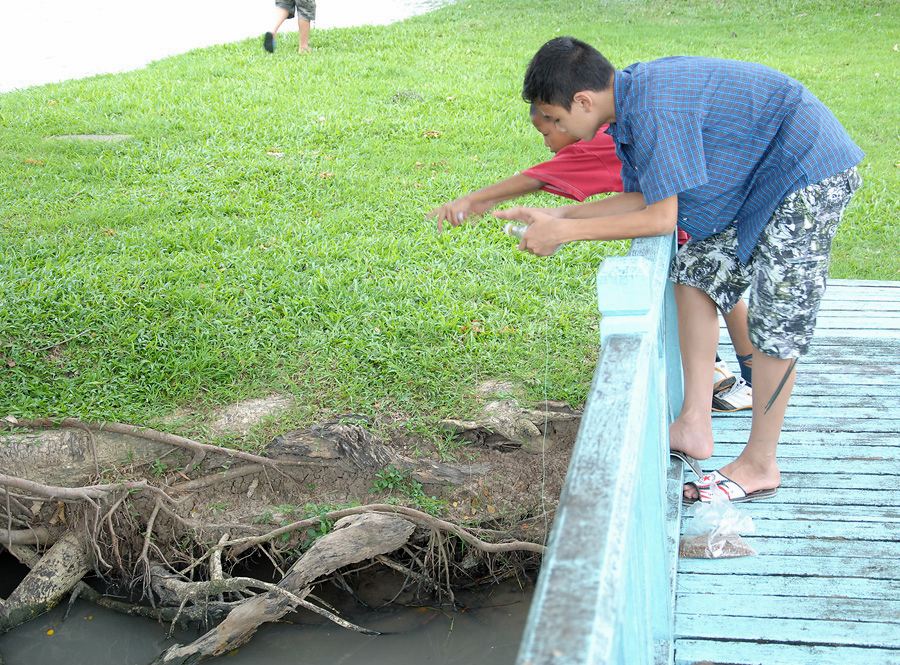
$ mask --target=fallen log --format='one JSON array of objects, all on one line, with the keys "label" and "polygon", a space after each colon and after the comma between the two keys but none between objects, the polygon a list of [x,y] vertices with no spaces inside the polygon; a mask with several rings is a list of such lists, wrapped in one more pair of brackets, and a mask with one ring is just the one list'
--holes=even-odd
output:
[{"label": "fallen log", "polygon": [[240,603],[219,625],[188,645],[174,645],[154,661],[154,665],[186,665],[229,652],[247,642],[261,624],[276,620],[293,610],[297,604],[291,595],[302,599],[311,591],[310,585],[316,580],[342,567],[394,551],[405,544],[415,529],[413,523],[399,516],[380,513],[367,513],[343,518],[336,523],[333,531],[319,539],[295,564],[277,586],[290,593],[284,594],[269,591]]},{"label": "fallen log", "polygon": [[42,614],[56,606],[62,598],[74,588],[90,568],[90,558],[82,533],[70,530],[63,535],[40,559],[13,591],[4,603],[0,617],[0,635]]}]

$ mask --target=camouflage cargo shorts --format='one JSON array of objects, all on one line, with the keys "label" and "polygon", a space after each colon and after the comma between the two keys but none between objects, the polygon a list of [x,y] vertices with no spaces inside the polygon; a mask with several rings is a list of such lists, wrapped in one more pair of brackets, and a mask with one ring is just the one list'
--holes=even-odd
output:
[{"label": "camouflage cargo shorts", "polygon": [[275,4],[277,7],[288,10],[289,14],[289,18],[293,18],[295,14],[304,20],[311,21],[315,20],[316,6],[315,0],[276,0]]},{"label": "camouflage cargo shorts", "polygon": [[748,263],[744,266],[736,255],[737,236],[735,225],[702,241],[691,240],[680,249],[673,260],[669,276],[673,282],[698,288],[707,294],[723,312],[731,311],[747,288],[751,286],[748,320],[751,343],[760,351],[778,358],[796,358],[806,353],[814,331],[817,313],[826,284],[832,240],[853,193],[862,183],[855,167],[790,194],[781,203],[764,229]]}]

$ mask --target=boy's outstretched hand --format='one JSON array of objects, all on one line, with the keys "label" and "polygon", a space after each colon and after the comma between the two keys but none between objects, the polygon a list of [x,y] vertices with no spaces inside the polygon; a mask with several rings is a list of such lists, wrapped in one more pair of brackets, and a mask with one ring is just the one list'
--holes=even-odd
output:
[{"label": "boy's outstretched hand", "polygon": [[522,207],[515,207],[510,209],[494,212],[494,216],[501,219],[523,222],[529,227],[518,246],[519,250],[528,251],[539,256],[547,256],[553,254],[563,242],[558,236],[560,218],[543,209]]},{"label": "boy's outstretched hand", "polygon": [[464,196],[444,204],[434,209],[427,214],[427,217],[436,219],[439,233],[443,231],[443,226],[444,222],[448,222],[454,227],[459,225],[468,217],[474,215],[481,215],[492,206],[488,203],[474,201],[468,197]]}]

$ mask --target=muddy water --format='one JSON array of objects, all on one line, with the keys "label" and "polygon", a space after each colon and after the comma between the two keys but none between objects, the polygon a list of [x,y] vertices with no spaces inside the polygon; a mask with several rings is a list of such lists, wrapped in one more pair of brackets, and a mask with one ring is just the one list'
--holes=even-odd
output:
[{"label": "muddy water", "polygon": [[[247,645],[228,655],[207,662],[234,665],[423,665],[505,665],[514,663],[532,595],[531,583],[524,590],[516,582],[505,582],[490,588],[456,595],[461,610],[455,611],[433,607],[390,607],[379,609],[365,609],[342,592],[326,588],[320,593],[350,621],[385,634],[367,637],[338,627],[310,613],[298,614],[293,624],[264,625]],[[187,643],[201,634],[196,631],[177,631],[173,640],[166,639],[167,628],[151,620],[126,616],[80,601],[75,604],[67,620],[63,621],[64,608],[60,607],[0,638],[0,664],[9,665],[147,665],[173,642]],[[397,579],[370,582],[381,588],[367,589],[367,598],[392,596],[396,591]]]}]

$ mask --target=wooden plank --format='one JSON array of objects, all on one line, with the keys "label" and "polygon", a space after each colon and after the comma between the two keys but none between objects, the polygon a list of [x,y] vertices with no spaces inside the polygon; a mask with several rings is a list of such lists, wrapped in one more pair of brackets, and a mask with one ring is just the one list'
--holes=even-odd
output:
[{"label": "wooden plank", "polygon": [[789,490],[798,488],[809,489],[824,489],[833,492],[848,489],[866,490],[875,492],[896,490],[900,482],[900,476],[864,475],[853,473],[789,473],[783,472],[781,478],[781,490]]},{"label": "wooden plank", "polygon": [[[832,405],[822,405],[796,404],[792,402],[789,406],[789,410],[786,419],[815,418],[831,417],[838,412],[840,419],[854,419],[892,421],[900,420],[900,405],[868,406],[855,407],[851,406],[836,407]],[[715,421],[749,419],[753,415],[749,409],[732,413],[714,413],[713,417]],[[900,433],[900,424],[889,421],[888,426],[897,427]]]},{"label": "wooden plank", "polygon": [[882,343],[893,340],[900,339],[900,331],[893,329],[857,329],[847,328],[843,329],[825,328],[820,328],[817,326],[813,336],[814,343],[823,344],[837,344],[842,345],[847,344],[855,340],[865,340],[874,339]]},{"label": "wooden plank", "polygon": [[[800,431],[815,431],[840,435],[844,432],[892,434],[900,441],[900,419],[891,418],[861,417],[848,417],[810,413],[801,408],[794,410],[789,410],[784,422],[783,431],[787,432]],[[726,432],[732,430],[748,431],[752,420],[751,410],[747,410],[734,413],[714,415],[713,432]],[[843,410],[836,408],[826,412],[839,415]],[[838,435],[835,439],[840,440]]]},{"label": "wooden plank", "polygon": [[[798,369],[826,364],[838,365],[842,370],[865,367],[870,363],[884,365],[892,365],[900,356],[900,340],[881,340],[884,341],[897,342],[895,349],[883,344],[868,344],[869,340],[853,338],[843,342],[831,340],[829,344],[814,342],[809,353],[803,356],[798,363]],[[733,372],[737,367],[736,357],[733,352],[729,358],[727,349],[724,356],[720,351],[720,356],[726,359]]]},{"label": "wooden plank", "polygon": [[895,300],[899,297],[897,287],[893,285],[889,286],[878,286],[874,285],[861,287],[830,282],[827,286],[824,294],[823,299],[834,300],[849,300],[853,299],[857,301],[882,299]]},{"label": "wooden plank", "polygon": [[835,474],[817,473],[782,473],[781,487],[785,489],[801,488],[806,489],[824,489],[834,492],[839,492],[844,489],[853,489],[866,490],[875,493],[894,490],[900,485],[900,476],[868,475],[862,475],[854,473]]},{"label": "wooden plank", "polygon": [[810,360],[804,357],[796,367],[799,384],[811,381],[805,377],[817,377],[823,375],[837,375],[845,378],[847,385],[856,387],[842,394],[850,396],[857,395],[861,396],[867,394],[867,386],[876,385],[866,380],[873,376],[882,376],[895,377],[900,375],[895,366],[895,361],[900,363],[900,353],[893,355],[886,355],[876,360],[871,358],[867,360],[868,365],[862,366],[859,359],[849,358],[835,358],[827,360]]},{"label": "wooden plank", "polygon": [[[865,445],[861,444],[831,445],[823,442],[815,443],[800,443],[790,440],[782,440],[778,446],[778,458],[815,459],[826,459],[842,461],[846,467],[839,472],[849,471],[851,461],[861,460],[877,462],[883,462],[896,456],[898,450],[887,446]],[[747,433],[733,432],[729,440],[725,436],[726,432],[716,432],[715,443],[715,454],[719,457],[726,457],[735,456],[741,452],[747,440]]]},{"label": "wooden plank", "polygon": [[883,332],[885,337],[896,336],[900,335],[896,320],[892,318],[873,316],[853,319],[833,318],[829,316],[818,316],[816,323],[816,331],[825,330]]},{"label": "wooden plank", "polygon": [[824,363],[859,364],[873,361],[877,363],[891,363],[900,358],[900,342],[893,349],[882,345],[874,345],[868,344],[861,340],[859,344],[846,344],[826,346],[822,345],[813,345],[810,352],[801,359],[800,365],[805,366],[812,364]]},{"label": "wooden plank", "polygon": [[796,644],[823,644],[857,646],[862,645],[887,649],[900,649],[900,632],[896,624],[886,623],[814,620],[782,618],[774,622],[766,618],[752,617],[719,616],[706,614],[698,615],[676,614],[676,634],[699,638],[788,642]]},{"label": "wooden plank", "polygon": [[[900,411],[891,407],[885,408],[883,417],[877,413],[878,408],[862,407],[827,407],[789,406],[785,419],[785,424],[791,423],[796,426],[817,423],[828,429],[839,431],[855,431],[860,432],[873,431],[897,434],[900,441]],[[748,427],[752,417],[752,411],[748,409],[731,413],[713,413],[714,428],[733,426],[738,427]],[[847,428],[841,428],[845,423]]]},{"label": "wooden plank", "polygon": [[798,396],[844,397],[851,399],[865,398],[871,402],[892,402],[897,399],[898,387],[890,385],[874,385],[862,382],[851,384],[833,384],[825,385],[810,381],[804,381],[796,385],[791,396],[791,400]]},{"label": "wooden plank", "polygon": [[[741,596],[764,596],[779,595],[793,597],[832,597],[895,600],[900,596],[900,581],[892,580],[868,580],[864,578],[780,576],[729,575],[725,574],[715,575],[681,572],[678,579],[678,594],[706,593],[715,594],[725,597],[734,595]],[[744,602],[753,602],[749,599]]]},{"label": "wooden plank", "polygon": [[858,371],[842,371],[837,367],[824,367],[820,365],[798,366],[798,383],[817,383],[832,386],[842,387],[847,386],[860,386],[849,394],[856,394],[863,392],[871,386],[900,386],[899,375],[893,372],[881,372],[873,371],[869,373]]},{"label": "wooden plank", "polygon": [[769,501],[779,500],[792,504],[831,506],[838,501],[843,505],[886,507],[895,507],[900,508],[900,489],[892,491],[887,490],[877,491],[846,488],[819,488],[794,487],[781,489],[778,495]]},{"label": "wooden plank", "polygon": [[742,602],[726,605],[718,603],[718,597],[712,594],[698,593],[694,594],[679,594],[676,600],[676,614],[683,614],[782,618],[812,619],[817,620],[842,620],[850,622],[868,622],[900,624],[900,600],[792,597],[782,596],[755,596],[752,602]]},{"label": "wooden plank", "polygon": [[[882,307],[897,301],[889,296],[875,295],[871,296],[862,297],[855,301],[858,311],[868,311],[876,314],[880,312]],[[850,299],[830,299],[828,300],[823,300],[822,305],[819,311],[827,313],[830,307],[830,303],[840,303],[841,308],[846,309],[847,305],[855,302]]]},{"label": "wooden plank", "polygon": [[764,642],[727,642],[716,640],[680,639],[676,641],[676,657],[678,665],[694,665],[698,663],[740,663],[744,665],[900,665],[900,652],[883,649],[821,645],[801,645]]},{"label": "wooden plank", "polygon": [[861,309],[865,308],[878,311],[876,310],[880,302],[896,302],[896,289],[871,288],[863,290],[851,289],[827,289],[823,296],[821,306],[826,308],[829,303],[836,302],[844,303],[855,302],[859,304]]},{"label": "wooden plank", "polygon": [[[832,473],[843,473],[852,468],[854,473],[873,475],[885,474],[896,477],[900,475],[900,460],[867,459],[863,457],[855,456],[848,452],[848,456],[843,459],[825,459],[782,457],[778,458],[779,467],[782,473],[811,473],[815,472]],[[718,469],[735,459],[737,454],[725,455],[724,450],[716,449],[714,456],[707,460],[702,461],[701,466],[706,470]],[[836,503],[836,497],[831,497],[829,503]]]},{"label": "wooden plank", "polygon": [[[892,432],[900,435],[900,424],[895,420],[887,420],[860,418],[845,418],[838,416],[825,418],[821,417],[810,417],[790,413],[785,419],[783,430],[788,431],[804,430],[809,431],[828,431],[836,433],[844,431],[869,432]],[[730,417],[718,419],[716,425],[716,430],[730,428],[747,428],[749,421],[749,412],[730,413]],[[746,415],[746,421],[741,415]]]},{"label": "wooden plank", "polygon": [[[797,442],[791,439],[781,440],[778,446],[778,459],[807,460],[811,459],[836,461],[843,464],[843,468],[795,469],[799,473],[846,473],[858,471],[852,465],[857,461],[884,465],[875,468],[875,472],[887,475],[897,475],[898,466],[893,460],[892,449],[885,446],[871,446],[860,444],[849,444],[844,448],[822,442]],[[714,457],[726,458],[735,456],[741,452],[745,446],[750,428],[746,430],[715,431],[715,440]],[[792,432],[789,434],[808,434],[811,432]]]},{"label": "wooden plank", "polygon": [[[854,538],[859,536],[854,532],[853,522],[867,533],[879,524],[887,527],[881,533],[883,537],[874,539],[900,541],[900,511],[895,507],[862,506],[839,504],[832,502],[827,505],[798,505],[788,502],[776,502],[777,496],[769,500],[752,502],[741,504],[739,509],[747,512],[757,524],[757,534],[765,534],[760,525],[770,520],[791,522],[790,528],[796,528],[792,523],[805,522],[814,526],[818,524],[822,525],[823,533],[811,535],[822,537]],[[823,532],[833,523],[838,523],[834,528],[847,529],[846,533],[838,532],[836,536]],[[683,511],[683,522],[692,519],[696,509],[689,508]]]},{"label": "wooden plank", "polygon": [[[784,445],[798,444],[827,447],[844,446],[846,457],[853,458],[857,449],[864,451],[871,446],[896,450],[900,444],[895,433],[875,433],[843,432],[837,437],[831,432],[826,433],[811,431],[786,432],[780,439],[779,448]],[[716,441],[721,442],[745,443],[747,439],[747,432],[740,432],[733,429],[715,431]],[[889,455],[884,459],[890,459]]]},{"label": "wooden plank", "polygon": [[788,575],[822,577],[861,577],[871,579],[892,580],[900,580],[900,568],[895,560],[874,559],[857,557],[833,557],[811,556],[805,557],[801,560],[794,556],[767,555],[742,557],[729,559],[698,559],[682,558],[679,563],[679,569],[686,573],[768,575]]},{"label": "wooden plank", "polygon": [[900,561],[900,541],[864,541],[841,539],[801,538],[782,538],[763,535],[748,535],[743,538],[761,555],[776,555],[802,557],[809,556],[857,557],[866,558],[893,559]]},{"label": "wooden plank", "polygon": [[860,309],[867,309],[876,312],[881,302],[896,302],[896,296],[892,295],[892,291],[872,289],[857,293],[847,290],[842,293],[838,292],[829,293],[827,290],[822,300],[821,307],[826,308],[831,302],[848,303],[855,302],[859,305]]},{"label": "wooden plank", "polygon": [[[855,287],[860,288],[883,287],[887,287],[896,289],[900,289],[900,281],[896,280],[868,280],[846,279],[832,279],[828,280],[829,287]],[[900,299],[900,294],[897,298]]]},{"label": "wooden plank", "polygon": [[[862,541],[897,541],[898,526],[896,522],[886,524],[873,519],[856,521],[813,521],[806,519],[793,520],[788,518],[771,518],[754,515],[753,519],[757,534],[771,537],[800,538],[810,537],[824,539],[850,539]],[[682,521],[685,529],[691,518]]]},{"label": "wooden plank", "polygon": [[[814,489],[830,491],[833,495],[847,489],[864,490],[877,494],[883,491],[895,491],[900,483],[900,476],[885,476],[874,474],[865,475],[856,473],[791,473],[782,471],[780,492],[790,501],[790,491],[797,489]],[[715,468],[721,468],[724,464],[701,462],[701,466],[709,467],[705,471],[711,471]],[[733,455],[723,455],[723,459],[737,459],[739,450]],[[694,480],[693,472],[689,472],[684,478],[685,482]],[[784,459],[784,455],[779,454],[779,459]],[[828,505],[834,505],[833,499]],[[780,497],[776,496],[769,503]]]},{"label": "wooden plank", "polygon": [[885,375],[873,374],[869,375],[861,374],[848,374],[819,371],[812,367],[805,370],[801,367],[802,379],[798,382],[816,382],[821,385],[834,386],[839,388],[851,385],[866,387],[873,386],[890,386],[895,387],[900,385],[897,375]]},{"label": "wooden plank", "polygon": [[811,353],[802,357],[798,364],[798,369],[815,368],[821,372],[828,365],[839,365],[843,371],[854,367],[861,368],[867,367],[869,363],[882,366],[892,366],[900,357],[900,346],[896,349],[853,347],[844,345],[826,347],[831,353]]},{"label": "wooden plank", "polygon": [[837,346],[854,347],[863,347],[871,345],[874,348],[890,348],[900,342],[896,334],[867,334],[865,338],[861,338],[857,336],[848,335],[843,338],[838,334],[829,331],[828,335],[815,340],[815,344],[810,347],[810,349],[818,347],[823,350]]},{"label": "wooden plank", "polygon": [[[828,362],[851,361],[857,363],[873,359],[882,363],[885,359],[894,360],[900,355],[900,341],[888,339],[883,340],[879,343],[875,340],[853,339],[841,344],[813,344],[808,352],[801,360],[801,365],[818,362]],[[731,370],[736,372],[738,367],[735,351],[727,335],[723,330],[717,350],[721,358],[725,360]]]},{"label": "wooden plank", "polygon": [[885,355],[876,362],[871,358],[866,359],[865,364],[854,365],[847,361],[831,362],[820,361],[808,362],[804,359],[799,362],[796,369],[799,378],[806,374],[817,375],[826,373],[846,377],[852,377],[855,381],[859,378],[855,375],[866,375],[877,374],[883,376],[900,376],[900,372],[890,356]]},{"label": "wooden plank", "polygon": [[[847,303],[846,309],[833,308],[821,309],[816,320],[821,320],[825,318],[856,320],[862,315],[858,306],[854,307],[852,303]],[[879,303],[878,311],[871,314],[872,318],[897,321],[900,317],[900,308],[890,308],[880,306],[889,304],[896,307],[895,303]]]},{"label": "wooden plank", "polygon": [[[859,303],[850,301],[834,300],[830,300],[826,302],[823,302],[821,307],[820,312],[850,311],[859,312],[860,308]],[[874,306],[881,312],[886,312],[900,311],[900,305],[894,301],[882,301],[877,302]]]},{"label": "wooden plank", "polygon": [[[874,395],[868,392],[856,391],[844,391],[855,394],[836,394],[831,391],[818,391],[826,394],[810,394],[801,387],[794,390],[789,402],[788,414],[793,414],[802,408],[825,409],[841,409],[842,413],[844,408],[876,408],[872,406],[883,400],[873,399]],[[894,406],[892,400],[884,400],[890,404],[890,410],[900,414],[900,405]],[[715,413],[712,418],[726,418],[733,414],[725,413]],[[881,397],[891,397],[892,391],[886,389]],[[745,412],[738,412],[733,415],[740,415]]]}]

